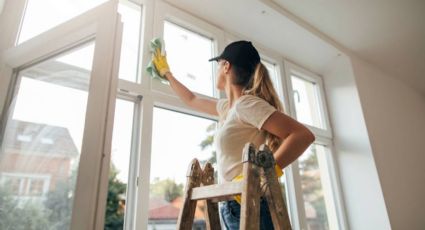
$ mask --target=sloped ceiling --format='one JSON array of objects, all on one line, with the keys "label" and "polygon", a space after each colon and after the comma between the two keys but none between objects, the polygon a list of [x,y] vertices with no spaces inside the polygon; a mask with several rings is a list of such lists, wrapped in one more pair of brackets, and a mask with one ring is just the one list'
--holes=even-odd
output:
[{"label": "sloped ceiling", "polygon": [[349,1],[331,0],[272,0],[277,4],[328,36],[343,46],[349,49],[365,60],[394,77],[398,78],[425,95],[425,1],[419,0],[376,0],[372,1],[364,0]]},{"label": "sloped ceiling", "polygon": [[274,50],[314,71],[320,73],[322,67],[338,53],[337,49],[332,49],[325,44],[318,42],[319,39],[306,30],[283,14],[282,10],[290,13],[295,17],[306,23],[376,67],[384,71],[388,75],[399,79],[425,95],[425,0],[361,0],[351,1],[329,0],[190,0],[165,0],[173,5],[220,27],[252,39],[264,45],[268,48]]},{"label": "sloped ceiling", "polygon": [[188,0],[167,0],[166,2],[184,11],[237,36],[240,39],[248,39],[254,42],[256,46],[260,44],[265,48],[281,55],[292,61],[297,63],[308,69],[317,73],[322,73],[325,67],[330,62],[340,53],[337,49],[283,15],[278,11],[258,0]]}]

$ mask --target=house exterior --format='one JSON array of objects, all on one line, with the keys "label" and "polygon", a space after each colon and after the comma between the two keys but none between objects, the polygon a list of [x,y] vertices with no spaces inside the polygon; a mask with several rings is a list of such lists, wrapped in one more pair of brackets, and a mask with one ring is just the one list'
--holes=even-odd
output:
[{"label": "house exterior", "polygon": [[[178,197],[170,202],[157,198],[150,198],[149,205],[149,213],[148,230],[175,230],[180,210],[183,203],[183,197]],[[197,204],[195,212],[195,216],[192,229],[195,230],[202,230],[206,229],[204,214],[205,207],[204,202],[200,201],[202,202],[197,202]]]},{"label": "house exterior", "polygon": [[49,191],[54,191],[60,182],[66,183],[69,180],[73,161],[78,157],[78,151],[67,128],[16,120],[12,120],[6,128],[4,139],[2,143],[0,155],[0,188],[7,189],[12,195],[22,201],[30,199],[43,201]]}]

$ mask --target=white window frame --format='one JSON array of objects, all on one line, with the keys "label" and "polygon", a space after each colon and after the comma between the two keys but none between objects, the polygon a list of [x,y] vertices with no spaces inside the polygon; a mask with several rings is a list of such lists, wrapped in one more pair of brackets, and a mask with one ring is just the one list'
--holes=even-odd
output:
[{"label": "white window frame", "polygon": [[[348,228],[340,182],[336,161],[335,150],[333,144],[333,140],[332,128],[330,123],[324,90],[323,81],[320,76],[288,60],[284,59],[283,61],[285,73],[284,77],[286,82],[290,111],[292,118],[296,119],[296,113],[292,87],[291,76],[294,75],[300,78],[317,84],[318,94],[318,100],[320,111],[320,115],[323,119],[325,124],[325,129],[321,129],[307,124],[303,124],[313,132],[316,138],[314,143],[320,145],[324,145],[328,154],[326,154],[326,161],[328,168],[326,177],[330,178],[329,186],[331,186],[331,194],[333,202],[333,213],[328,214],[328,218],[337,222],[338,228],[343,230]],[[291,164],[291,171],[294,184],[294,193],[297,197],[296,199],[298,211],[299,229],[306,229],[307,225],[305,215],[304,204],[304,200],[302,196],[301,181],[299,173],[298,159]]]},{"label": "white window frame", "polygon": [[[137,143],[139,142],[141,129],[140,130],[142,96],[137,96],[133,95],[129,92],[124,90],[119,90],[117,96],[116,101],[118,99],[133,103],[134,108],[133,113],[133,121],[131,137],[131,142],[129,162],[129,168],[127,185],[126,192],[125,214],[124,217],[124,229],[139,229],[134,227],[136,223],[134,214],[137,213],[137,203],[138,181],[139,183],[138,174],[138,162],[140,161],[139,156],[139,147],[140,147]],[[120,79],[119,81],[128,81]],[[118,87],[118,89],[123,89],[122,87]]]},{"label": "white window frame", "polygon": [[27,194],[32,197],[34,195],[30,195],[31,193],[30,191],[33,184],[32,184],[34,180],[41,179],[43,182],[43,186],[42,191],[40,196],[43,196],[47,194],[48,190],[48,186],[50,181],[49,179],[45,177],[41,177],[37,175],[38,176],[32,176],[27,178]]},{"label": "white window frame", "polygon": [[[71,229],[103,229],[105,207],[107,192],[109,165],[111,150],[111,138],[116,92],[117,83],[119,56],[121,44],[122,26],[120,16],[117,12],[118,1],[112,0],[94,8],[81,15],[74,18],[14,47],[14,44],[8,43],[9,48],[1,54],[0,73],[2,77],[11,79],[7,101],[2,108],[2,124],[8,116],[8,109],[16,93],[15,89],[18,85],[16,72],[31,65],[50,58],[91,41],[95,41],[95,47],[87,105],[86,118],[77,181],[71,223]],[[5,8],[9,7],[15,1],[7,1]],[[104,68],[104,66],[111,66],[111,68]]]},{"label": "white window frame", "polygon": [[43,184],[43,190],[41,195],[40,196],[41,197],[45,196],[47,194],[50,184],[50,182],[51,176],[47,174],[36,174],[20,173],[2,172],[0,175],[1,175],[0,184],[4,184],[6,180],[6,178],[18,178],[18,179],[27,181],[25,187],[26,191],[22,191],[24,187],[23,182],[21,181],[20,184],[19,193],[23,193],[26,195],[18,195],[18,197],[35,197],[27,194],[29,194],[29,190],[31,183],[32,179],[42,179],[44,183]]},{"label": "white window frame", "polygon": [[153,112],[155,107],[158,107],[203,118],[217,121],[218,117],[209,115],[201,112],[196,111],[186,105],[177,98],[173,96],[154,92],[148,93],[143,93],[143,91],[139,91],[141,98],[143,96],[140,115],[141,119],[141,124],[139,128],[140,138],[138,142],[139,164],[138,166],[139,172],[137,179],[139,185],[137,195],[136,222],[136,229],[146,229],[148,225],[148,219],[150,178],[152,139]]},{"label": "white window frame", "polygon": [[326,103],[322,78],[318,75],[294,64],[289,61],[285,60],[284,62],[286,79],[287,83],[287,88],[289,96],[289,102],[292,109],[291,114],[294,119],[296,119],[296,115],[295,104],[293,97],[293,91],[291,79],[291,76],[294,75],[297,77],[307,81],[317,83],[318,94],[319,112],[324,124],[324,129],[313,126],[308,124],[303,124],[306,126],[314,133],[319,136],[323,136],[328,138],[332,138],[332,132],[329,119],[327,107]]},{"label": "white window frame", "polygon": [[[170,87],[152,79],[146,72],[145,68],[152,57],[149,50],[149,43],[153,37],[162,36],[163,22],[166,14],[168,20],[192,31],[211,36],[218,33],[215,37],[216,50],[224,48],[219,46],[222,44],[221,31],[186,13],[159,1],[145,0],[141,0],[138,4],[143,5],[141,39],[141,43],[142,48],[139,53],[138,82],[132,82],[121,79],[118,80],[118,91],[121,96],[132,98],[137,98],[135,111],[134,115],[132,152],[131,154],[129,179],[127,191],[127,195],[128,199],[134,199],[133,207],[126,207],[125,225],[126,229],[147,229],[148,223],[148,210],[150,178],[152,131],[153,110],[155,106],[200,117],[213,120],[218,120],[218,117],[213,116],[200,112],[194,110],[184,104],[173,92]],[[211,28],[214,32],[207,32],[198,28]],[[158,16],[158,9],[163,13],[163,17]],[[151,35],[160,32],[162,35]],[[197,94],[203,98],[208,96]],[[132,184],[134,185],[134,189],[131,189]],[[127,201],[125,205],[129,205]]]}]

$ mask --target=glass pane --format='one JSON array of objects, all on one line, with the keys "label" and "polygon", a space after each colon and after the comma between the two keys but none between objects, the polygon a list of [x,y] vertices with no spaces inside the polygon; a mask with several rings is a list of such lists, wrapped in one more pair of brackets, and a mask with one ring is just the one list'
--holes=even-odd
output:
[{"label": "glass pane", "polygon": [[[88,0],[84,1],[80,0],[46,0],[40,1],[32,0],[28,0],[20,35],[18,40],[18,44],[36,36],[50,29],[75,17],[80,14],[89,10],[107,1],[108,0]],[[135,82],[137,74],[138,58],[141,16],[141,7],[133,3],[126,1],[121,1],[118,7],[118,11],[121,15],[121,20],[123,23],[123,31],[121,53],[119,74],[119,78]]]},{"label": "glass pane", "polygon": [[277,67],[276,65],[266,61],[262,60],[262,62],[265,66],[267,68],[268,72],[273,84],[274,88],[278,94],[279,98],[283,99],[283,96],[282,91],[280,86],[279,88],[280,83],[279,78],[277,71]]},{"label": "glass pane", "polygon": [[108,0],[45,0],[41,1],[37,0],[28,0],[22,25],[18,41],[19,44],[44,32],[66,21],[107,1]]},{"label": "glass pane", "polygon": [[295,103],[297,120],[303,123],[321,128],[325,128],[322,119],[320,111],[320,106],[318,98],[319,93],[316,84],[305,80],[295,76],[291,76],[293,92],[294,102]]},{"label": "glass pane", "polygon": [[328,168],[326,161],[326,149],[324,145],[312,144],[298,160],[299,164],[305,212],[307,226],[309,230],[319,230],[338,229],[337,224],[335,209],[332,193]]},{"label": "glass pane", "polygon": [[[186,182],[186,174],[190,163],[193,158],[197,158],[202,163],[208,161],[212,163],[215,168],[216,160],[216,153],[213,147],[213,137],[215,130],[216,122],[211,120],[193,116],[159,108],[154,108],[151,165],[149,215],[148,229],[175,229],[179,211],[182,205],[183,198],[182,198],[184,186]],[[195,214],[194,228],[201,227],[205,230],[204,210],[204,206],[203,202],[198,202]]]},{"label": "glass pane", "polygon": [[213,57],[213,43],[211,39],[185,29],[169,22],[165,21],[164,24],[164,34],[165,46],[167,54],[167,58],[172,72],[175,77],[191,90],[201,94],[213,97],[214,95],[213,72],[213,66],[212,62],[208,62],[209,59]]},{"label": "glass pane", "polygon": [[138,58],[139,48],[140,34],[141,12],[141,7],[135,4],[126,1],[119,4],[118,11],[121,15],[121,20],[123,23],[123,28],[122,43],[120,61],[119,78],[135,82],[137,76]]},{"label": "glass pane", "polygon": [[109,177],[109,181],[107,203],[105,217],[105,224],[104,229],[106,230],[123,229],[125,210],[127,185],[128,181],[130,159],[133,122],[134,102],[118,99],[117,99],[116,103],[112,144],[111,164]]},{"label": "glass pane", "polygon": [[0,197],[1,203],[0,220],[0,229],[10,229],[5,226],[12,226],[16,229],[69,229],[75,186],[81,151],[85,120],[92,59],[94,50],[94,43],[80,47],[60,56],[49,59],[19,72],[18,78],[17,93],[7,121],[3,140],[1,141],[0,162]]}]

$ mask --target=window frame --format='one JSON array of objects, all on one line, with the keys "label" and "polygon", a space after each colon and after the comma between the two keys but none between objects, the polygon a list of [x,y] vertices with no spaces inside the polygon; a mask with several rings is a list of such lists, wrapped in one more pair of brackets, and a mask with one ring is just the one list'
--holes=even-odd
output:
[{"label": "window frame", "polygon": [[[141,104],[143,99],[142,96],[134,95],[125,90],[119,90],[124,88],[118,86],[117,88],[118,90],[116,100],[122,100],[128,102],[133,103],[133,120],[131,134],[131,140],[129,158],[129,166],[128,179],[125,183],[127,184],[126,193],[126,198],[124,220],[124,229],[135,229],[135,216],[137,205],[137,189],[139,181],[138,177],[139,147],[141,147],[137,144],[140,137],[140,122]],[[117,80],[120,81],[127,82],[129,81],[122,79]],[[109,172],[110,167],[106,168]],[[110,134],[113,135],[113,129]],[[106,186],[109,187],[109,182]],[[112,157],[112,154],[109,156]]]},{"label": "window frame", "polygon": [[[2,172],[4,173],[0,173],[1,177],[0,181],[0,185],[6,183],[7,179],[15,178],[20,180],[20,186],[19,191],[23,193],[25,194],[23,196],[19,195],[20,196],[24,198],[41,198],[45,195],[47,194],[50,184],[51,176],[47,174],[40,174],[36,175],[25,173],[16,173]],[[38,180],[43,180],[43,187],[42,191],[40,195],[31,195],[29,190],[30,190],[32,182],[33,179]],[[26,183],[21,182],[26,179]]]},{"label": "window frame", "polygon": [[[331,193],[334,209],[337,225],[339,229],[347,229],[347,221],[345,209],[338,170],[337,166],[335,149],[333,145],[333,135],[328,113],[328,108],[326,102],[324,87],[322,77],[288,60],[284,59],[283,62],[285,69],[285,78],[287,89],[288,99],[290,107],[290,113],[292,118],[296,119],[295,104],[293,96],[292,82],[291,77],[293,75],[304,80],[316,83],[317,85],[318,100],[320,111],[320,115],[323,119],[325,124],[326,129],[321,129],[307,124],[303,124],[313,132],[316,138],[314,144],[323,145],[326,150],[326,162],[328,167],[326,176],[330,178]],[[294,186],[294,194],[297,196],[296,201],[299,229],[306,229],[307,227],[304,206],[304,200],[302,196],[301,179],[299,173],[298,159],[291,164],[291,169]]]},{"label": "window frame", "polygon": [[324,91],[323,82],[322,78],[318,75],[303,68],[289,61],[285,60],[284,62],[287,87],[289,97],[288,97],[291,109],[291,114],[294,119],[296,119],[296,113],[295,104],[293,96],[293,90],[291,76],[293,75],[303,80],[317,84],[316,90],[317,89],[319,109],[319,115],[323,119],[324,127],[326,128],[320,128],[307,124],[302,123],[309,128],[315,135],[319,136],[323,136],[328,138],[332,138],[332,131],[328,114],[328,111]]},{"label": "window frame", "polygon": [[[104,212],[97,211],[105,209],[101,206],[106,204],[106,190],[102,187],[108,179],[104,171],[105,165],[109,164],[106,156],[110,155],[110,142],[108,132],[104,132],[111,124],[112,113],[115,105],[115,90],[110,91],[116,87],[118,73],[117,61],[113,54],[119,52],[122,32],[122,24],[120,20],[120,16],[117,12],[118,1],[108,1],[72,19],[46,31],[18,45],[14,44],[18,36],[19,27],[5,32],[12,36],[16,36],[13,43],[2,44],[2,57],[0,75],[6,77],[9,82],[4,103],[1,108],[2,134],[4,130],[3,123],[10,114],[9,108],[16,95],[20,77],[16,74],[21,70],[83,45],[94,40],[96,45],[94,52],[87,106],[86,117],[79,167],[72,212],[71,229],[103,229],[103,222]],[[16,7],[15,1],[6,1],[5,8]],[[14,14],[11,18],[17,19],[19,17]],[[24,7],[19,12],[23,15]],[[102,68],[106,65],[113,68]],[[97,164],[92,164],[88,162],[97,162]],[[91,89],[96,85],[96,90]]]}]

